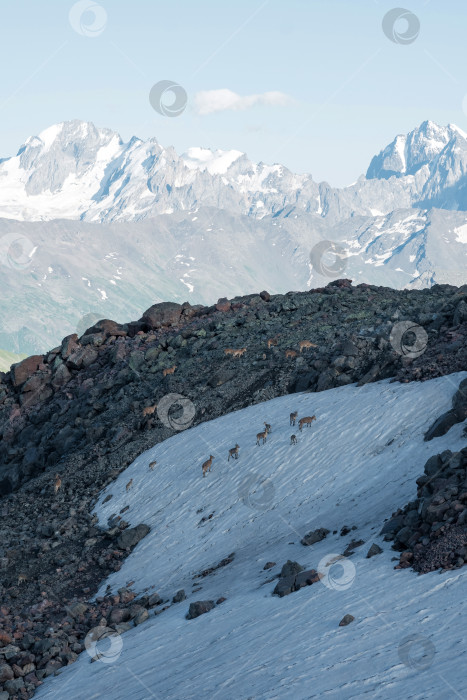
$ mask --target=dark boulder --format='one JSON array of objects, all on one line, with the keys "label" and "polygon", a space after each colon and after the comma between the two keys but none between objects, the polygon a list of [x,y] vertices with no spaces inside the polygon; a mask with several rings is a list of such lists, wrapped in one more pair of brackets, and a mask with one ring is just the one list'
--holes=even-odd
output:
[{"label": "dark boulder", "polygon": [[133,528],[129,528],[123,531],[117,539],[116,542],[117,546],[121,549],[127,549],[136,546],[150,531],[150,527],[145,524],[141,524]]},{"label": "dark boulder", "polygon": [[425,441],[429,441],[436,437],[440,437],[448,432],[452,426],[459,422],[455,411],[451,409],[438,418],[432,425],[425,434],[424,439]]},{"label": "dark boulder", "polygon": [[206,613],[213,609],[215,605],[214,601],[210,600],[206,601],[197,601],[190,604],[188,613],[186,617],[188,620],[197,618],[201,615]]},{"label": "dark boulder", "polygon": [[186,595],[184,590],[182,589],[181,588],[173,597],[172,602],[174,603],[178,603],[183,601],[186,599]]},{"label": "dark boulder", "polygon": [[321,541],[325,538],[330,531],[325,528],[321,528],[310,532],[301,540],[301,544],[305,546],[309,546]]},{"label": "dark boulder", "polygon": [[339,626],[346,626],[356,619],[350,614],[346,614],[342,619],[339,624]]},{"label": "dark boulder", "polygon": [[370,548],[366,556],[366,558],[370,558],[383,552],[382,548],[378,545],[375,543],[373,543]]},{"label": "dark boulder", "polygon": [[278,597],[283,597],[290,594],[294,589],[295,579],[295,575],[290,575],[292,576],[281,577],[278,582],[274,589],[273,594],[280,596]]},{"label": "dark boulder", "polygon": [[303,587],[311,585],[316,582],[320,581],[320,577],[318,573],[314,568],[310,570],[302,571],[295,577],[294,586],[294,590],[298,590]]},{"label": "dark boulder", "polygon": [[296,562],[289,560],[283,566],[280,575],[281,578],[285,578],[290,576],[294,576],[299,573],[303,570],[302,566]]}]

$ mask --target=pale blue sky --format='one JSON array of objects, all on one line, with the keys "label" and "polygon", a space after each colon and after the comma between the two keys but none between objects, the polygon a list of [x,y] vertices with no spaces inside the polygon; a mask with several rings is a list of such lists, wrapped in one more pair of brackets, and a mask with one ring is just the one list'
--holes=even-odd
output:
[{"label": "pale blue sky", "polygon": [[[281,162],[294,171],[311,173],[316,180],[326,180],[335,186],[349,184],[365,171],[372,156],[398,133],[408,131],[426,118],[442,124],[452,122],[467,130],[467,117],[461,105],[467,91],[466,54],[467,3],[463,0],[415,0],[404,6],[420,18],[420,35],[409,46],[390,42],[381,29],[382,17],[396,3],[383,0],[240,0],[234,2],[178,0],[163,3],[156,0],[101,0],[108,17],[103,32],[93,37],[79,35],[69,24],[69,11],[74,3],[67,0],[17,0],[1,5],[0,157],[14,154],[25,138],[59,121],[78,118],[118,131],[126,141],[134,134],[143,138],[154,136],[164,145],[174,145],[179,153],[194,145],[246,151],[251,159],[268,163]],[[244,96],[278,91],[294,99],[286,106],[258,104],[241,111],[223,111],[201,116],[194,109],[194,95],[200,91],[227,89]],[[176,80],[187,90],[189,101],[186,110],[177,118],[162,117],[153,110],[147,97],[153,84],[164,79]]]}]

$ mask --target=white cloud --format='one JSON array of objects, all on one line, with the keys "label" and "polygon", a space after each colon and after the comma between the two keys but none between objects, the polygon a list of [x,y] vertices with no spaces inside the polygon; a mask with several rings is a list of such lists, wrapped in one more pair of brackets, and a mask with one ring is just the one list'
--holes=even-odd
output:
[{"label": "white cloud", "polygon": [[200,116],[222,111],[231,110],[235,111],[248,109],[257,104],[277,106],[284,106],[293,102],[292,98],[284,93],[277,91],[266,92],[261,94],[255,94],[246,96],[242,96],[228,89],[219,89],[215,90],[201,91],[195,94],[194,99],[195,110]]}]

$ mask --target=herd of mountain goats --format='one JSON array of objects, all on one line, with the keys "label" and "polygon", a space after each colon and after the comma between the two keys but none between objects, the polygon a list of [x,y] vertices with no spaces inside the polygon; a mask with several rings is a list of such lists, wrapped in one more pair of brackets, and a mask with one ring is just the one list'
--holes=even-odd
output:
[{"label": "herd of mountain goats", "polygon": [[[267,437],[272,429],[270,423],[264,422],[264,430],[256,434],[256,446],[264,445],[267,441]],[[306,416],[298,420],[299,431],[301,432],[304,426],[311,427],[312,422],[316,420],[316,416]],[[247,347],[238,349],[230,348],[225,348],[224,353],[233,357],[240,357],[246,352]],[[215,457],[211,454],[208,459],[202,464],[202,472],[203,478],[211,469],[212,463]],[[299,342],[299,351],[301,354],[304,349],[318,347],[309,340],[304,340]],[[240,446],[236,442],[235,447],[229,449],[228,460],[233,459],[238,459]],[[143,417],[152,416],[157,409],[157,404],[143,408]],[[298,417],[298,411],[290,413],[290,425],[295,427]],[[61,487],[61,477],[57,474],[55,478],[54,489],[56,494]],[[278,341],[277,337],[267,340],[268,348],[277,345]],[[176,364],[173,367],[163,370],[164,377],[175,372]],[[297,356],[297,352],[289,349],[285,351],[286,357],[292,357]],[[298,443],[296,434],[292,434],[290,438],[290,445],[295,445]],[[157,463],[154,459],[149,465],[151,472],[155,467]],[[133,483],[133,478],[126,485],[126,491],[130,490]]]},{"label": "herd of mountain goats", "polygon": [[[259,446],[266,443],[268,434],[272,431],[271,424],[264,422],[265,429],[256,435],[256,445]],[[298,421],[299,431],[302,432],[303,427],[306,426],[311,427],[312,422],[317,419],[314,414],[313,416],[305,416]],[[210,455],[209,459],[204,462],[202,468],[203,478],[211,469],[212,463],[215,457]],[[228,460],[233,459],[238,459],[239,455],[239,447],[238,443],[233,448],[229,449]],[[296,411],[290,414],[290,425],[295,426],[298,416],[298,412]],[[293,445],[297,444],[297,436],[292,433],[290,440],[290,444]]]},{"label": "herd of mountain goats", "polygon": [[[268,434],[271,432],[271,425],[264,421],[264,430],[256,434],[256,445],[258,446],[266,444]],[[235,358],[242,357],[248,348],[244,347],[239,349],[229,348],[224,348],[224,354]],[[314,416],[305,416],[298,421],[299,431],[301,432],[304,426],[310,427],[313,421],[317,418]],[[208,459],[202,464],[202,473],[204,478],[206,473],[211,471],[212,463],[215,457],[211,454]],[[317,345],[308,340],[303,340],[299,342],[299,350],[300,354],[306,349],[318,347]],[[235,447],[229,449],[228,460],[233,459],[238,459],[240,446],[236,443]],[[157,404],[143,408],[143,417],[152,416],[157,408]],[[278,346],[278,336],[267,340],[268,349],[272,346]],[[298,416],[298,412],[296,411],[290,414],[290,425],[295,426]],[[297,356],[298,354],[295,350],[287,349],[284,356],[292,358]],[[175,372],[176,364],[173,367],[163,370],[164,377]],[[290,445],[297,445],[297,436],[293,433],[290,438]],[[153,471],[156,461],[150,463],[149,467]],[[132,482],[131,479],[126,488],[131,488]]]}]

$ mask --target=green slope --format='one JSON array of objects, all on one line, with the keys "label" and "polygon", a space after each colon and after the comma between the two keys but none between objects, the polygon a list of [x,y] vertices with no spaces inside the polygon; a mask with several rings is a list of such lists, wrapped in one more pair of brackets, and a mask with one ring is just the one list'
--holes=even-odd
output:
[{"label": "green slope", "polygon": [[0,349],[0,370],[5,372],[9,370],[11,365],[19,361],[27,356],[23,354],[17,354],[10,352],[5,351]]}]

